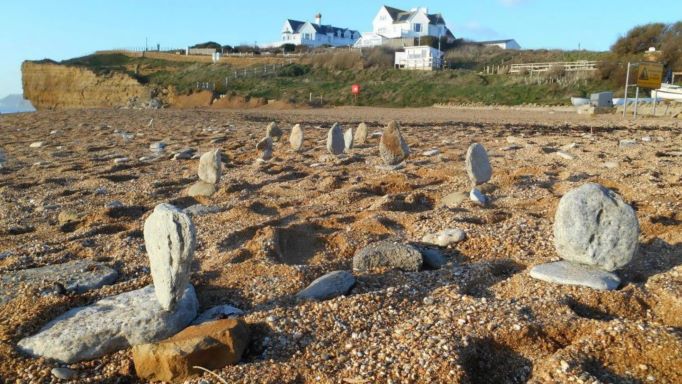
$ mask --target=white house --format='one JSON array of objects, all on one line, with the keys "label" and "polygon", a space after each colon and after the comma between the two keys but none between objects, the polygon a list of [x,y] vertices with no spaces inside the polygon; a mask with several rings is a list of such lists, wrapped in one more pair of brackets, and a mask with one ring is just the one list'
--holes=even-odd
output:
[{"label": "white house", "polygon": [[440,69],[442,66],[443,56],[443,52],[435,48],[428,46],[413,46],[411,47],[405,47],[403,52],[396,52],[395,57],[395,67],[400,69],[421,70],[431,70]]},{"label": "white house", "polygon": [[499,40],[487,41],[478,42],[478,44],[481,44],[487,46],[496,46],[501,48],[504,49],[516,50],[521,49],[521,46],[513,39],[507,39],[503,40]]},{"label": "white house", "polygon": [[434,14],[429,14],[427,8],[423,7],[413,8],[407,11],[387,6],[382,6],[373,20],[373,31],[370,33],[365,33],[360,40],[356,43],[356,47],[365,47],[379,45],[383,43],[383,39],[414,38],[428,36],[454,38],[452,32],[447,28],[445,20],[440,13]]},{"label": "white house", "polygon": [[288,44],[303,45],[314,47],[323,45],[340,46],[347,46],[352,45],[361,37],[358,31],[321,24],[321,15],[318,13],[315,17],[315,22],[309,22],[287,19],[283,26],[281,34],[281,39],[278,45]]}]

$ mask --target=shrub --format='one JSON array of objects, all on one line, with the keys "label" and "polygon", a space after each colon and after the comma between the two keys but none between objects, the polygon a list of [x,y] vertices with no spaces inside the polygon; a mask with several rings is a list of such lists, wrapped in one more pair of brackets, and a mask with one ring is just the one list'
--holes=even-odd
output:
[{"label": "shrub", "polygon": [[221,45],[215,42],[209,41],[210,42],[200,43],[190,47],[191,48],[212,48],[217,50],[220,51],[222,47]]},{"label": "shrub", "polygon": [[364,60],[363,64],[364,68],[392,68],[394,64],[395,50],[387,47],[373,47],[375,48],[364,49],[362,52]]},{"label": "shrub", "polygon": [[310,67],[306,65],[296,64],[290,64],[285,66],[280,70],[279,75],[283,77],[295,77],[302,76],[310,72]]}]

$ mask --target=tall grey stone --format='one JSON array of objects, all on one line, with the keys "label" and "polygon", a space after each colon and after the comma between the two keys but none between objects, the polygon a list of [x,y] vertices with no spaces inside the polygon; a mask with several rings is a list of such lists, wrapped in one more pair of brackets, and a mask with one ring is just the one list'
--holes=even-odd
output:
[{"label": "tall grey stone", "polygon": [[221,153],[220,149],[215,149],[205,153],[201,156],[199,160],[198,175],[201,180],[208,183],[216,184],[220,180],[222,163],[221,162]]},{"label": "tall grey stone", "polygon": [[341,155],[344,151],[345,146],[344,139],[344,135],[341,127],[338,123],[334,123],[328,132],[326,146],[329,153],[335,156]]},{"label": "tall grey stone", "polygon": [[266,129],[266,137],[270,137],[274,141],[279,141],[283,133],[281,129],[279,127],[276,122],[272,121],[274,122],[269,123]]},{"label": "tall grey stone", "polygon": [[408,146],[401,134],[399,124],[395,121],[391,121],[383,130],[379,145],[380,155],[385,164],[391,166],[399,164],[409,156],[410,151]]},{"label": "tall grey stone", "polygon": [[346,130],[344,134],[344,147],[345,151],[350,151],[353,147],[353,132],[352,127]]},{"label": "tall grey stone", "polygon": [[407,271],[417,271],[421,268],[423,261],[422,255],[416,247],[388,240],[384,240],[370,244],[356,253],[353,258],[353,270],[365,271],[381,267],[399,269]]},{"label": "tall grey stone", "polygon": [[292,129],[289,139],[290,145],[293,150],[297,152],[301,151],[303,146],[304,138],[304,134],[303,130],[300,125],[301,124],[296,124]]},{"label": "tall grey stone", "polygon": [[258,159],[265,161],[272,159],[272,147],[273,145],[271,137],[268,136],[257,143],[256,150],[260,151]]},{"label": "tall grey stone", "polygon": [[588,183],[565,194],[560,201],[555,215],[554,230],[554,243],[556,251],[562,259],[588,265],[597,266],[608,271],[612,271],[622,267],[629,263],[637,251],[639,242],[639,222],[633,209],[627,204],[614,192],[598,184]]},{"label": "tall grey stone", "polygon": [[36,335],[19,340],[18,346],[20,350],[32,356],[49,358],[67,364],[97,358],[135,345],[160,341],[173,335],[186,327],[197,315],[198,302],[192,284],[186,287],[174,311],[165,311],[155,299],[155,288],[151,285],[144,288],[105,298],[89,306],[73,308],[49,322]]},{"label": "tall grey stone", "polygon": [[361,122],[358,126],[355,133],[355,141],[358,145],[362,145],[366,143],[367,138],[368,134],[368,128],[365,122]]},{"label": "tall grey stone", "polygon": [[160,204],[155,207],[154,211],[147,219],[144,225],[144,237],[146,249],[150,260],[150,267],[155,289],[156,296],[163,310],[173,310],[189,282],[191,264],[195,247],[195,228],[189,216],[185,213],[170,204]]},{"label": "tall grey stone", "polygon": [[474,143],[468,148],[465,161],[466,169],[470,179],[475,185],[479,185],[489,181],[492,175],[492,168],[485,148],[480,143]]}]

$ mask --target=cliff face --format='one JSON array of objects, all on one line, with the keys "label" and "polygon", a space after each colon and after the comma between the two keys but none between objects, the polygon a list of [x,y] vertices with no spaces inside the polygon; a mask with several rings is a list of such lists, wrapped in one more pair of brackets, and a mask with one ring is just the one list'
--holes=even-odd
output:
[{"label": "cliff face", "polygon": [[150,90],[128,75],[120,73],[112,73],[104,75],[98,75],[88,69],[61,65],[54,63],[25,61],[22,65],[22,80],[25,98],[31,101],[35,109],[102,108],[112,108],[129,106],[132,102],[138,104],[150,101]]}]

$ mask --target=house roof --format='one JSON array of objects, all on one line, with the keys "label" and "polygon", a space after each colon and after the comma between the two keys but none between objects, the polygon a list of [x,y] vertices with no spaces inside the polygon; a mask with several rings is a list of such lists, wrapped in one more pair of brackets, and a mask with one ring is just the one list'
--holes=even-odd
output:
[{"label": "house roof", "polygon": [[[309,24],[314,28],[317,33],[324,34],[332,33],[335,34],[341,33],[342,34],[346,31],[356,34],[360,32],[346,28],[342,28],[336,27],[329,25],[320,25],[313,23]],[[301,28],[308,22],[299,21],[297,20],[287,19],[292,28],[294,33],[299,33]]]},{"label": "house roof", "polygon": [[305,22],[301,21],[294,20],[290,19],[287,19],[287,21],[291,27],[294,33],[296,33]]},{"label": "house roof", "polygon": [[[391,17],[394,23],[401,23],[409,20],[412,16],[418,12],[417,10],[407,11],[383,5]],[[438,14],[427,14],[430,23],[435,25],[446,24],[441,14],[437,13]]]},{"label": "house roof", "polygon": [[501,40],[497,40],[485,41],[477,42],[480,44],[497,44],[510,42],[515,40],[513,39],[503,39]]}]

